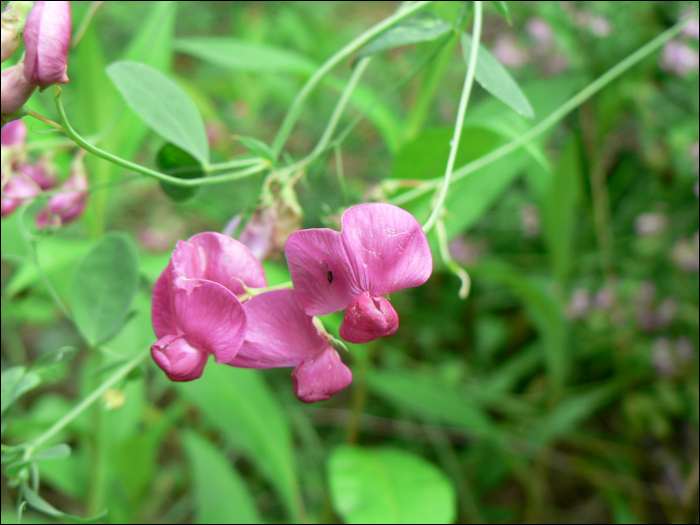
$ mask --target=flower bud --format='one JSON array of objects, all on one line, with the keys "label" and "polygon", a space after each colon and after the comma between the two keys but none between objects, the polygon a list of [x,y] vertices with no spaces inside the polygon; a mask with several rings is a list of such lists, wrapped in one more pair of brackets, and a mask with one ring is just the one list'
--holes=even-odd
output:
[{"label": "flower bud", "polygon": [[82,162],[82,155],[80,155],[73,164],[71,168],[71,173],[68,179],[61,187],[62,190],[70,190],[65,192],[56,194],[50,197],[47,207],[40,211],[35,220],[36,226],[41,229],[50,226],[59,227],[67,224],[79,218],[84,212],[87,205],[88,195],[87,191],[88,187],[88,183]]},{"label": "flower bud", "polygon": [[371,296],[369,292],[363,292],[352,301],[345,312],[344,319],[338,334],[345,340],[357,344],[371,341],[380,337],[389,337],[397,331],[399,324],[398,314],[388,300],[381,296]]},{"label": "flower bud", "polygon": [[26,80],[31,84],[44,87],[57,83],[66,83],[70,80],[67,75],[67,56],[71,38],[71,18],[70,3],[66,1],[37,1],[28,17],[24,32],[25,51],[24,74]]},{"label": "flower bud", "polygon": [[4,11],[0,22],[1,36],[0,41],[1,45],[0,52],[0,62],[3,62],[12,56],[20,46],[22,32],[24,28],[27,16],[32,6],[33,2],[27,1],[11,1]]},{"label": "flower bud", "polygon": [[35,86],[28,83],[22,70],[24,64],[20,63],[2,71],[1,76],[1,106],[0,113],[4,116],[14,114],[21,110],[35,89]]},{"label": "flower bud", "polygon": [[9,123],[1,129],[0,145],[4,148],[16,148],[24,146],[27,136],[27,128],[26,123],[22,120],[16,120]]}]

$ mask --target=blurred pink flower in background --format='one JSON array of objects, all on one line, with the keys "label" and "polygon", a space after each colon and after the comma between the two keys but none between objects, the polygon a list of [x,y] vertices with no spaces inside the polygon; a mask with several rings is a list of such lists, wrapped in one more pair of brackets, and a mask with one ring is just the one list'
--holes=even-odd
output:
[{"label": "blurred pink flower in background", "polygon": [[432,274],[432,257],[426,236],[420,225],[412,215],[401,208],[386,203],[373,203],[354,206],[343,212],[341,232],[325,228],[303,230],[292,233],[286,245],[286,253],[293,283],[300,302],[308,315],[324,315],[347,308],[340,330],[340,336],[350,342],[361,343],[392,335],[398,327],[398,316],[388,300],[382,296],[402,289],[422,285]]},{"label": "blurred pink flower in background", "polygon": [[668,225],[668,218],[664,214],[657,212],[649,212],[638,215],[635,219],[634,225],[636,234],[643,237],[653,237],[665,231]]},{"label": "blurred pink flower in background", "polygon": [[592,295],[588,289],[582,289],[582,288],[574,291],[569,301],[566,306],[566,315],[568,319],[573,321],[584,318],[589,312],[593,304]]},{"label": "blurred pink flower in background", "polygon": [[476,239],[470,238],[465,235],[457,235],[449,242],[449,251],[455,261],[461,265],[466,266],[471,266],[477,264],[480,259],[485,255],[488,250],[486,241],[482,239]]},{"label": "blurred pink flower in background", "polygon": [[525,204],[520,209],[520,219],[523,235],[527,238],[533,238],[539,236],[541,229],[541,221],[538,207],[532,204]]},{"label": "blurred pink flower in background", "polygon": [[698,51],[677,40],[669,40],[664,46],[660,61],[660,65],[663,70],[683,78],[687,77],[692,71],[698,71],[700,64],[700,60]]},{"label": "blurred pink flower in background", "polygon": [[536,45],[542,49],[548,51],[553,47],[554,41],[554,32],[550,24],[543,19],[538,17],[531,17],[526,23],[526,30],[533,38]]},{"label": "blurred pink flower in background", "polygon": [[508,67],[517,68],[521,67],[529,62],[529,55],[527,50],[518,45],[517,41],[514,35],[507,33],[499,36],[496,40],[493,46],[493,53],[499,62]]},{"label": "blurred pink flower in background", "polygon": [[687,273],[697,273],[700,269],[700,255],[698,247],[698,237],[697,231],[693,239],[680,239],[675,242],[671,252],[671,259],[678,268]]},{"label": "blurred pink flower in background", "polygon": [[35,219],[36,226],[40,228],[65,226],[81,217],[86,209],[89,197],[88,191],[89,187],[82,160],[85,152],[81,152],[72,165],[69,177],[59,188],[60,192],[56,193],[50,197],[47,206],[38,213]]}]

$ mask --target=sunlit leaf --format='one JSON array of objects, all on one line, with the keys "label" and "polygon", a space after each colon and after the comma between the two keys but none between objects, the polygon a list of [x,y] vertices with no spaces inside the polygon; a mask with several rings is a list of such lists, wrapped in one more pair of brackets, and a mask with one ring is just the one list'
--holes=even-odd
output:
[{"label": "sunlit leaf", "polygon": [[331,494],[334,508],[346,523],[394,523],[401,524],[424,523],[452,523],[456,516],[456,503],[455,492],[448,478],[436,467],[419,456],[400,450],[387,448],[373,449],[343,446],[334,450],[329,460],[328,469]]},{"label": "sunlit leaf", "polygon": [[169,78],[154,68],[143,63],[128,61],[117,61],[107,66],[107,73],[131,109],[143,119],[152,129],[166,140],[188,152],[202,164],[209,164],[209,147],[203,121],[195,105],[185,91]]}]

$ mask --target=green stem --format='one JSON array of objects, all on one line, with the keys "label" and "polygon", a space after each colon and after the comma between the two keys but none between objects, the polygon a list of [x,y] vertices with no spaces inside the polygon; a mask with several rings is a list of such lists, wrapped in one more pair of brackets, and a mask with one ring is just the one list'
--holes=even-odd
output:
[{"label": "green stem", "polygon": [[298,162],[286,167],[283,171],[288,174],[296,172],[310,163],[320,154],[325,150],[336,128],[341,116],[344,111],[351,96],[361,77],[369,64],[371,57],[365,57],[360,60],[356,66],[334,109],[330,119],[319,141],[315,147],[308,155]]},{"label": "green stem", "polygon": [[373,38],[392,26],[405,19],[428,5],[431,1],[418,1],[400,10],[363,33],[336,53],[317,70],[308,80],[297,95],[284,119],[272,144],[272,149],[276,157],[281,152],[296,122],[301,114],[302,106],[312,91],[324,76],[337,65]]},{"label": "green stem", "polygon": [[133,370],[149,355],[148,350],[137,355],[128,362],[114,374],[105,382],[95,390],[74,408],[40,436],[30,443],[30,446],[36,449],[66,427],[70,423],[78,417],[84,411],[105,394],[111,388],[125,377]]},{"label": "green stem", "polygon": [[219,171],[225,171],[230,169],[251,166],[264,162],[264,159],[257,157],[247,157],[249,158],[237,159],[232,159],[232,160],[220,163],[210,164],[203,169],[207,173],[215,173]]},{"label": "green stem", "polygon": [[[457,181],[513,152],[531,141],[546,131],[604,87],[662,46],[666,42],[678,34],[688,20],[684,19],[643,46],[609,70],[579,92],[538,124],[516,139],[469,163],[454,172],[452,180]],[[440,185],[441,179],[433,179],[427,181],[419,187],[412,189],[390,200],[392,204],[401,205],[411,201],[429,192]]]},{"label": "green stem", "polygon": [[62,125],[62,131],[70,138],[90,153],[130,170],[178,186],[191,187],[228,182],[244,178],[260,172],[268,168],[269,163],[263,162],[242,170],[222,174],[212,177],[204,177],[189,179],[181,179],[164,174],[144,167],[116,156],[98,148],[86,141],[73,129],[68,120],[60,98],[62,90],[56,85],[55,92],[55,101]]},{"label": "green stem", "polygon": [[446,170],[443,183],[435,206],[423,229],[426,233],[431,230],[441,213],[447,196],[458,149],[464,122],[467,106],[474,80],[480,40],[483,15],[481,1],[475,1],[475,14],[472,37],[473,43],[471,47],[465,82],[460,100],[454,132],[450,145],[450,151]]},{"label": "green stem", "polygon": [[443,219],[439,218],[436,224],[436,231],[438,239],[438,245],[441,257],[444,263],[447,267],[449,269],[459,277],[462,283],[458,294],[461,299],[465,299],[468,297],[471,285],[471,280],[466,270],[456,263],[453,259],[449,251],[449,247]]}]

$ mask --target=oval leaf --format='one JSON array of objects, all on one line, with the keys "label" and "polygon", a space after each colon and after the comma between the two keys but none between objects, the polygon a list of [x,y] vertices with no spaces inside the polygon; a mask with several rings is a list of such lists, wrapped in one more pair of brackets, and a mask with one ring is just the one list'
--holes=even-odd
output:
[{"label": "oval leaf", "polygon": [[71,450],[69,446],[65,444],[61,444],[46,449],[32,457],[11,464],[6,468],[5,475],[8,476],[15,476],[24,468],[33,462],[65,458],[69,456],[71,452]]},{"label": "oval leaf", "polygon": [[179,38],[175,42],[175,50],[193,56],[225,68],[236,70],[260,72],[312,73],[317,67],[312,60],[296,52],[223,36],[204,36],[198,37]]},{"label": "oval leaf", "polygon": [[343,446],[333,452],[329,461],[329,477],[331,496],[334,508],[346,523],[395,523],[399,524],[416,523],[452,523],[456,516],[456,505],[455,492],[448,478],[432,464],[417,456],[400,450],[386,448],[372,450]]},{"label": "oval leaf", "polygon": [[1,404],[0,413],[4,414],[7,409],[20,397],[25,393],[39,385],[42,379],[36,374],[32,372],[27,372],[23,366],[9,368],[3,372],[1,378]]},{"label": "oval leaf", "polygon": [[[156,163],[160,170],[172,176],[182,179],[191,179],[204,176],[204,172],[199,162],[190,154],[173,144],[167,143],[159,151],[156,158]],[[189,187],[179,186],[166,182],[160,181],[160,184],[165,193],[174,200],[180,202],[185,201],[191,198],[197,193],[198,187]]]},{"label": "oval leaf", "polygon": [[[507,71],[485,46],[480,44],[475,74],[475,78],[483,88],[524,116],[530,118],[534,118],[534,111],[527,98],[515,81]],[[462,48],[464,59],[468,62],[473,38],[468,33],[462,33]]]},{"label": "oval leaf", "polygon": [[143,63],[128,61],[116,61],[107,67],[107,73],[131,109],[138,115],[157,133],[166,140],[186,151],[204,165],[208,164],[209,148],[203,121],[195,105],[188,95],[172,80],[154,68]]},{"label": "oval leaf", "polygon": [[193,481],[196,506],[196,523],[238,523],[245,524],[262,523],[253,499],[243,479],[227,458],[208,441],[194,432],[188,431],[183,436],[184,448],[189,461]]},{"label": "oval leaf", "polygon": [[123,233],[112,232],[107,234],[87,255],[77,266],[72,280],[70,305],[76,325],[87,341],[94,345],[110,338],[118,332],[126,318],[138,287],[138,253],[132,241]]},{"label": "oval leaf", "polygon": [[366,44],[358,53],[358,59],[367,56],[375,54],[382,51],[410,44],[428,41],[433,41],[451,29],[451,25],[431,12],[422,12],[414,17],[389,29]]}]

